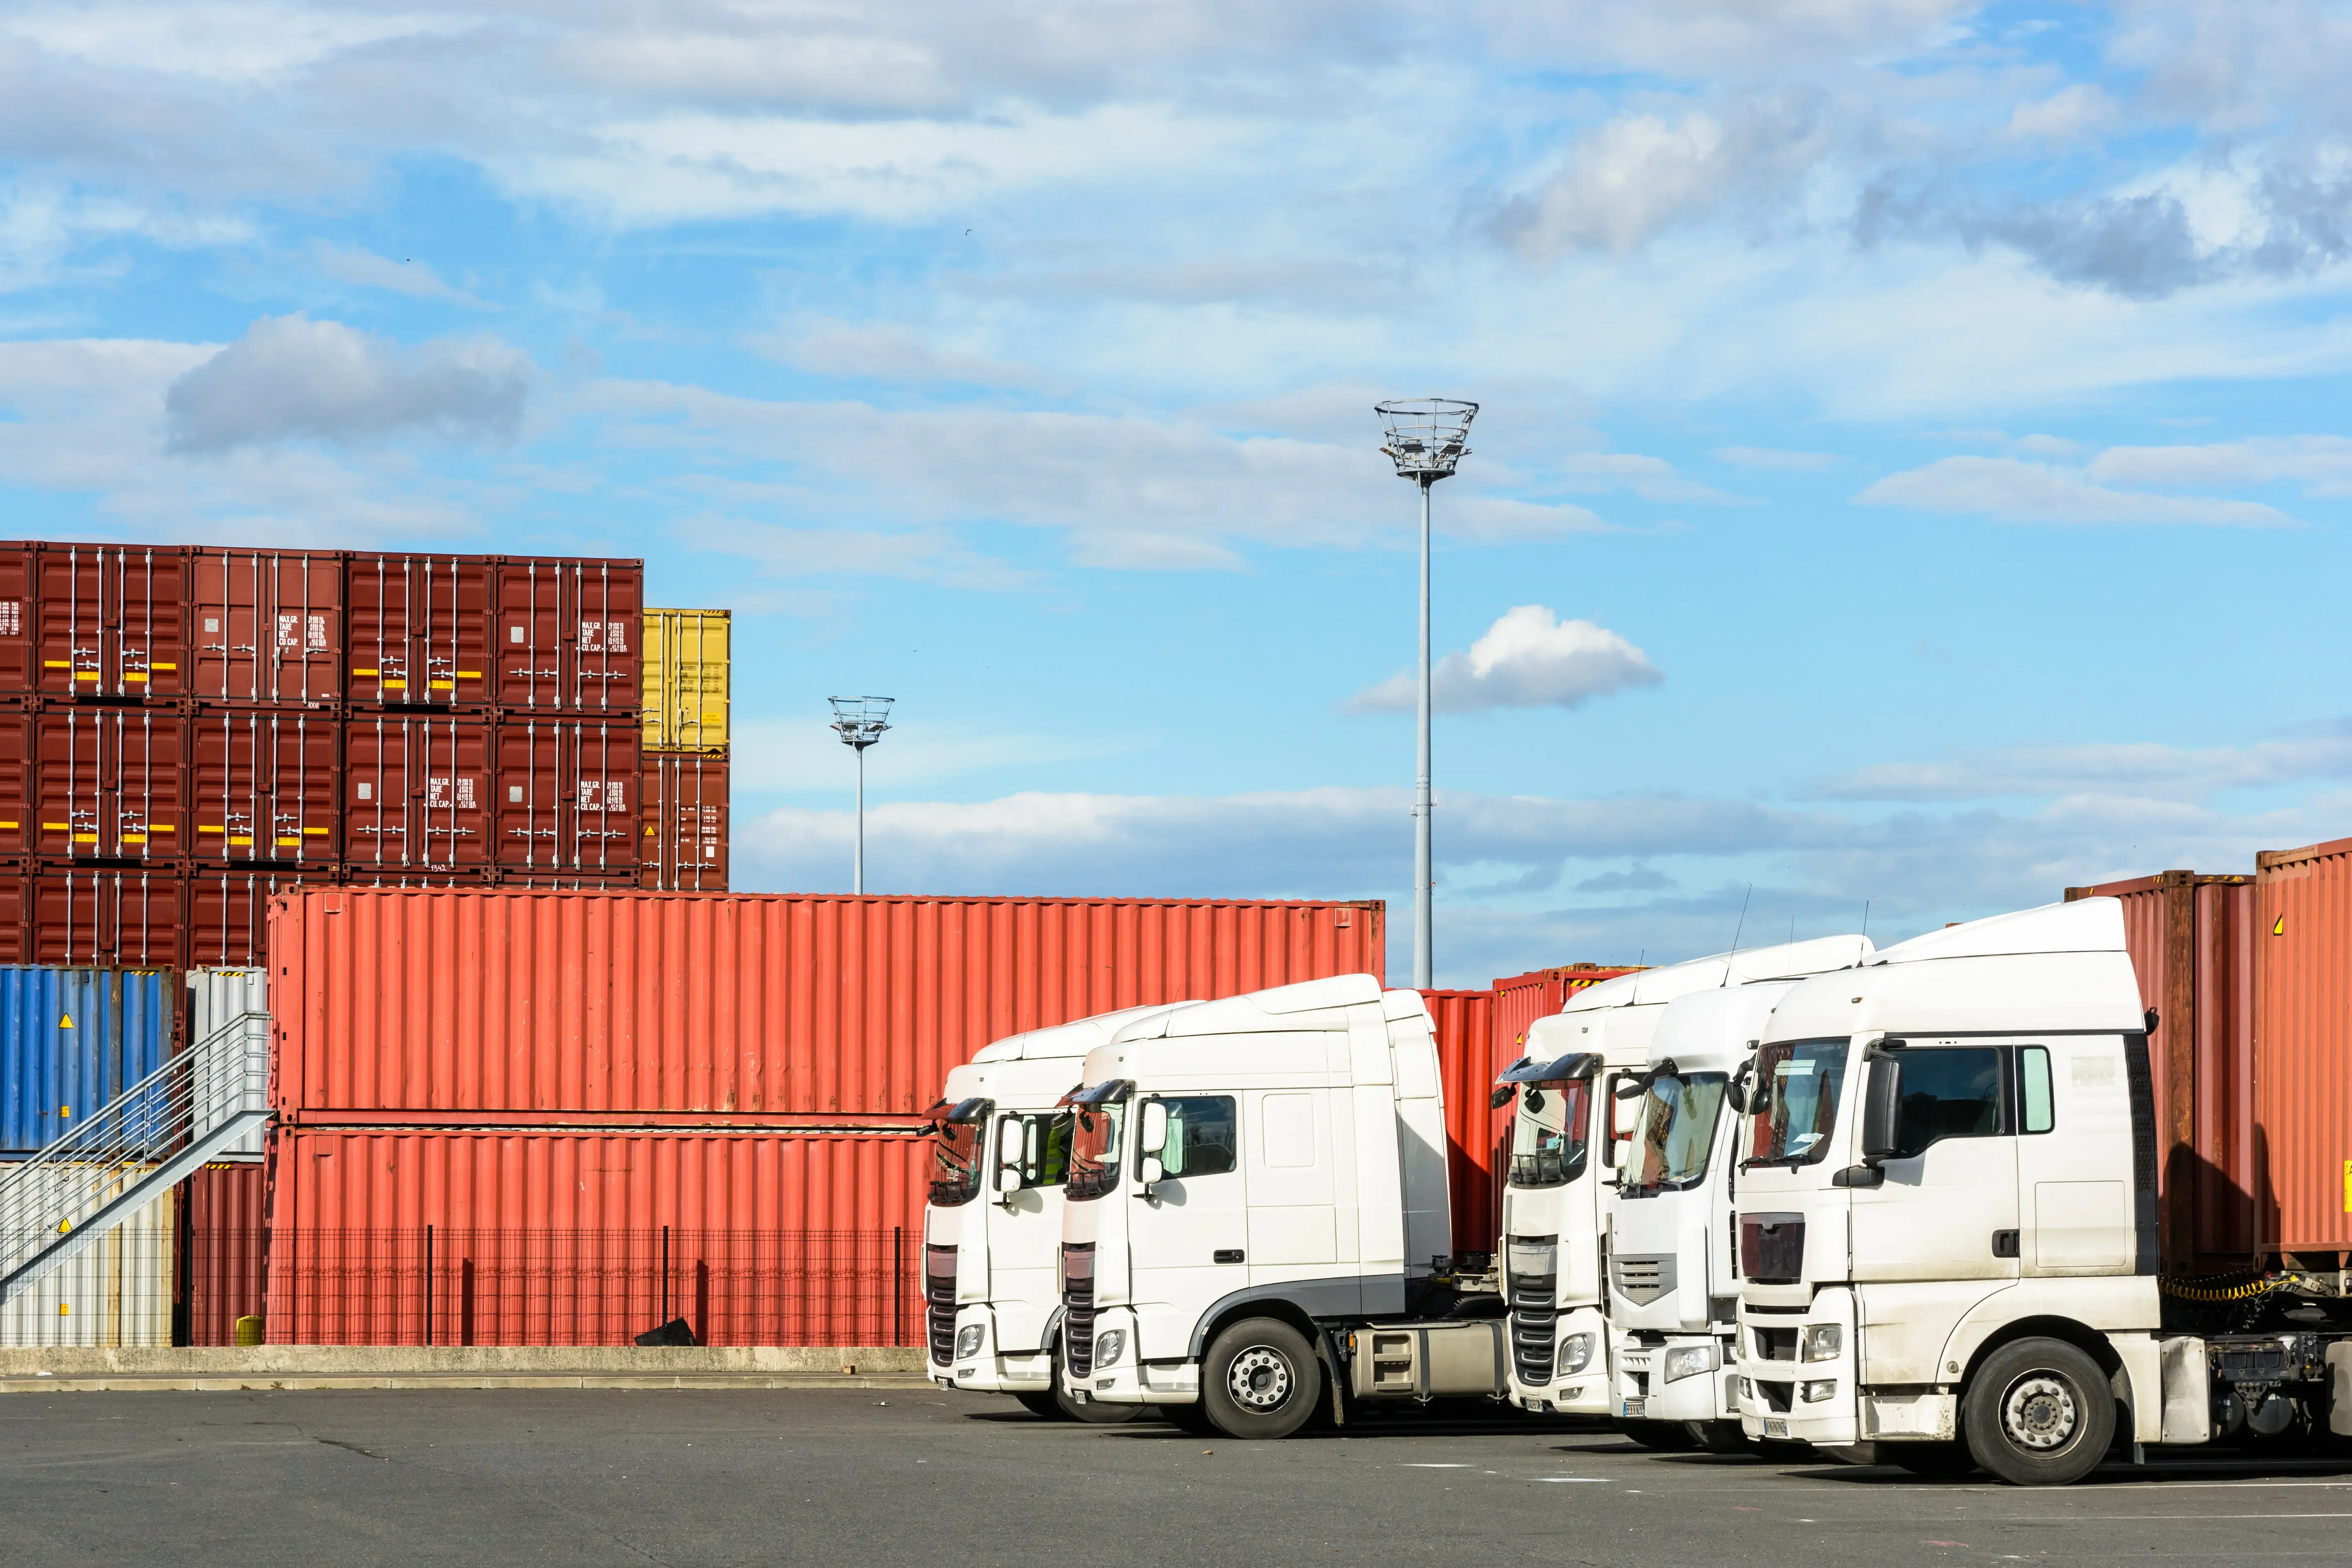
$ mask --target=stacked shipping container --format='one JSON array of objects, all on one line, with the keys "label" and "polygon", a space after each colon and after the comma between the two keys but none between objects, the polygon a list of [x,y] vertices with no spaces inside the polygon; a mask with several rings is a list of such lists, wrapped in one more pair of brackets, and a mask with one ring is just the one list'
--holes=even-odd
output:
[{"label": "stacked shipping container", "polygon": [[[344,883],[688,887],[720,891],[726,879],[726,618],[723,612],[646,611],[640,562],[16,542],[0,546],[0,963],[201,965],[257,961],[267,898],[291,888]],[[661,639],[654,667],[642,658],[648,628]]]}]

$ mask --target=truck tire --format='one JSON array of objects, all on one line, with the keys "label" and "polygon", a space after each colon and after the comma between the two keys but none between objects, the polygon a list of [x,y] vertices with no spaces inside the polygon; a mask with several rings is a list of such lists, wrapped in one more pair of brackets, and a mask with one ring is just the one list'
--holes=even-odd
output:
[{"label": "truck tire", "polygon": [[1699,1446],[1687,1423],[1662,1420],[1618,1420],[1613,1424],[1619,1432],[1642,1447],[1660,1451],[1689,1451]]},{"label": "truck tire", "polygon": [[1313,1415],[1323,1396],[1322,1366],[1307,1340],[1296,1329],[1278,1320],[1264,1318],[1242,1321],[1223,1330],[1211,1343],[1202,1367],[1202,1403],[1216,1429],[1236,1439],[1280,1438],[1293,1434]]},{"label": "truck tire", "polygon": [[1168,1405],[1152,1407],[1161,1418],[1182,1432],[1197,1436],[1209,1436],[1216,1435],[1218,1430],[1212,1421],[1203,1404],[1196,1402],[1190,1405]]},{"label": "truck tire", "polygon": [[1050,1391],[1017,1392],[1013,1396],[1022,1406],[1036,1415],[1050,1420],[1060,1420],[1066,1418],[1056,1393]]},{"label": "truck tire", "polygon": [[2063,1341],[2037,1338],[2018,1341],[1996,1350],[1978,1370],[1963,1401],[1963,1435],[1975,1461],[2001,1479],[2021,1486],[2069,1484],[2090,1473],[2106,1456],[2116,1427],[2116,1402],[2107,1375],[2084,1350]]},{"label": "truck tire", "polygon": [[1755,1444],[1747,1437],[1738,1420],[1733,1419],[1685,1423],[1685,1428],[1695,1446],[1705,1452],[1721,1455],[1745,1454],[1754,1451]]},{"label": "truck tire", "polygon": [[1948,1479],[1969,1476],[1978,1467],[1965,1442],[1956,1441],[1886,1442],[1876,1446],[1880,1462],[1899,1468],[1924,1479]]}]

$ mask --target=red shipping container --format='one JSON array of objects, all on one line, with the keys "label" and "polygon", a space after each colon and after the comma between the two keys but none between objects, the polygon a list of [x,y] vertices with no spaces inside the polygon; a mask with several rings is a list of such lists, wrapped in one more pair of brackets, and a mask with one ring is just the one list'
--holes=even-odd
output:
[{"label": "red shipping container", "polygon": [[234,1346],[236,1319],[266,1312],[268,1243],[266,1173],[261,1163],[212,1163],[199,1169],[183,1186],[180,1214],[184,1231],[178,1276],[186,1345],[205,1347]]},{"label": "red shipping container", "polygon": [[273,1102],[290,1123],[360,1112],[434,1112],[436,1121],[674,1111],[910,1117],[935,1100],[948,1070],[995,1038],[1120,1008],[1186,998],[1210,998],[1339,973],[1384,972],[1383,905],[1350,903],[547,892],[399,892],[345,889],[310,892],[275,903],[269,942],[279,1031]]},{"label": "red shipping container", "polygon": [[21,962],[44,965],[118,965],[134,967],[176,967],[181,965],[182,887],[178,872],[165,868],[46,868],[25,875],[26,937]]},{"label": "red shipping container", "polygon": [[37,690],[38,675],[34,632],[35,545],[18,541],[0,545],[0,703],[18,703]]},{"label": "red shipping container", "polygon": [[2168,871],[2156,876],[2065,890],[2066,900],[2095,896],[2116,897],[2122,904],[2128,947],[2145,1005],[2159,1016],[2148,1043],[2158,1145],[2160,1254],[2169,1270],[2189,1274],[2245,1266],[2262,1248],[2254,1196],[2262,1182],[2253,1098],[2253,981],[2255,894],[2252,879]]},{"label": "red shipping container", "polygon": [[189,721],[174,712],[145,707],[79,705],[54,707],[34,717],[34,796],[30,823],[36,852],[52,859],[96,858],[178,861],[187,856],[192,839],[185,783]]},{"label": "red shipping container", "polygon": [[640,872],[535,871],[508,868],[494,873],[494,885],[501,889],[579,891],[641,891]]},{"label": "red shipping container", "polygon": [[504,558],[496,568],[499,613],[495,660],[496,701],[505,710],[566,710],[635,714],[641,705],[641,626],[644,605],[642,561],[564,559]]},{"label": "red shipping container", "polygon": [[494,784],[499,861],[501,867],[566,872],[625,873],[634,879],[639,834],[635,800],[640,780],[641,726],[635,718],[577,720],[536,718],[501,721],[494,741]]},{"label": "red shipping container", "polygon": [[2352,1251],[2352,838],[2257,855],[2255,872],[2253,1141],[2263,1160],[2252,1195],[2266,1251],[2321,1257],[2319,1266],[2334,1268],[2326,1254]]},{"label": "red shipping container", "polygon": [[486,868],[495,856],[491,723],[483,718],[362,713],[346,722],[341,802],[344,857],[353,870],[377,874]]},{"label": "red shipping container", "polygon": [[32,963],[32,934],[30,912],[35,886],[31,873],[19,868],[0,866],[0,963]]},{"label": "red shipping container", "polygon": [[53,696],[163,697],[184,694],[186,609],[189,595],[186,552],[176,548],[45,544],[36,546],[34,587],[39,692]]},{"label": "red shipping container", "polygon": [[650,889],[725,891],[728,884],[730,756],[727,752],[643,752],[640,795],[643,826],[638,849],[640,885]]},{"label": "red shipping container", "polygon": [[210,967],[259,964],[266,960],[268,909],[272,898],[308,886],[324,886],[331,880],[331,868],[251,863],[229,868],[200,867],[187,871],[184,884],[178,963],[183,966]]},{"label": "red shipping container", "polygon": [[287,866],[330,865],[338,858],[340,727],[334,720],[298,710],[211,710],[190,720],[190,857],[199,863],[265,862]]},{"label": "red shipping container", "polygon": [[1493,988],[1496,1002],[1492,1060],[1496,1073],[1523,1057],[1527,1029],[1535,1020],[1559,1013],[1570,994],[1608,979],[1635,972],[1635,966],[1604,966],[1583,963],[1539,970],[1495,981]]},{"label": "red shipping container", "polygon": [[1493,991],[1429,990],[1422,993],[1433,1020],[1447,1123],[1448,1177],[1454,1254],[1494,1255],[1499,1232],[1501,1165],[1497,1157],[1503,1131],[1499,1114],[1489,1105],[1496,1072],[1492,1059],[1496,994]]},{"label": "red shipping container", "polygon": [[38,817],[35,800],[37,783],[33,761],[37,721],[27,713],[0,710],[0,863],[32,854],[37,839]]},{"label": "red shipping container", "polygon": [[347,558],[345,582],[349,670],[346,697],[354,705],[394,708],[425,706],[481,707],[489,703],[493,569],[489,557],[355,553]]},{"label": "red shipping container", "polygon": [[191,552],[191,668],[188,690],[198,699],[245,703],[285,702],[326,703],[340,701],[343,688],[343,561],[340,553],[200,548]]},{"label": "red shipping container", "polygon": [[269,1338],[273,1343],[620,1345],[672,1317],[686,1317],[701,1344],[915,1344],[921,1334],[919,1247],[929,1148],[914,1131],[841,1137],[683,1126],[620,1132],[523,1125],[474,1130],[300,1128],[278,1138],[271,1191]]}]

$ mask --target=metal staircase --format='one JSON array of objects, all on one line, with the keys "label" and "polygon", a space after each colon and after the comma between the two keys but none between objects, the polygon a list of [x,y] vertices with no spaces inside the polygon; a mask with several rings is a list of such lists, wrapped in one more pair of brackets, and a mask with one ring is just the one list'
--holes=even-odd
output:
[{"label": "metal staircase", "polygon": [[261,1128],[268,1119],[267,1090],[270,1021],[267,1012],[247,1011],[227,1020],[70,1131],[22,1163],[0,1166],[0,1307],[21,1295],[46,1274],[102,1237],[220,1152]]}]

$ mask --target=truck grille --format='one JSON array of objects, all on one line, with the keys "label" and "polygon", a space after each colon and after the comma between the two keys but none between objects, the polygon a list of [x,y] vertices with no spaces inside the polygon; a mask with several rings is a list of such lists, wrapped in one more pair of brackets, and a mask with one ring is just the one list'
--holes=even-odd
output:
[{"label": "truck grille", "polygon": [[1507,1237],[1505,1248],[1506,1296],[1511,1307],[1511,1335],[1514,1363],[1522,1383],[1542,1386],[1551,1380],[1556,1363],[1557,1296],[1557,1236]]},{"label": "truck grille", "polygon": [[1747,1280],[1764,1284],[1797,1284],[1802,1278],[1806,1221],[1801,1214],[1748,1214],[1740,1216],[1740,1272]]},{"label": "truck grille", "polygon": [[1091,1244],[1066,1244],[1064,1247],[1064,1339],[1066,1362],[1072,1375],[1082,1379],[1092,1373],[1096,1310],[1094,1270],[1094,1249]]},{"label": "truck grille", "polygon": [[1634,1305],[1646,1305],[1675,1290],[1677,1280],[1676,1258],[1671,1255],[1654,1256],[1613,1256],[1612,1261],[1615,1286],[1620,1294]]},{"label": "truck grille", "polygon": [[957,1311],[957,1249],[951,1247],[926,1246],[925,1290],[929,1347],[931,1362],[940,1365],[950,1364],[952,1361]]}]

